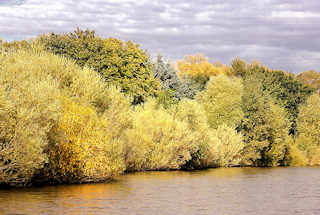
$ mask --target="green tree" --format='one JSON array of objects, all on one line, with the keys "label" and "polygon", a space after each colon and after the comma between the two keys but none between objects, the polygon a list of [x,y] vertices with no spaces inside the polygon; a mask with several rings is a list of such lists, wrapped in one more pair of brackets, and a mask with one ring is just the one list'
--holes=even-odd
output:
[{"label": "green tree", "polygon": [[162,94],[166,94],[166,99],[170,99],[169,100],[170,103],[173,98],[174,100],[179,101],[184,98],[188,98],[193,99],[197,94],[199,90],[198,88],[198,84],[195,84],[194,81],[185,77],[181,77],[179,78],[176,71],[172,65],[168,62],[166,62],[160,54],[159,54],[156,61],[153,65],[153,69],[154,77],[160,81],[162,90]]},{"label": "green tree", "polygon": [[299,115],[297,119],[297,123],[298,135],[296,139],[296,142],[300,150],[302,150],[306,155],[308,159],[308,165],[320,165],[320,97],[318,94],[314,94],[309,97],[305,105],[301,106]]},{"label": "green tree", "polygon": [[74,33],[64,34],[56,34],[52,33],[47,35],[43,35],[37,39],[44,45],[46,49],[52,52],[72,59],[81,66],[87,66],[92,68],[98,72],[105,80],[108,84],[120,86],[123,92],[128,94],[134,98],[133,104],[137,104],[143,102],[146,97],[156,95],[160,87],[158,81],[154,79],[152,71],[152,64],[146,52],[140,49],[138,45],[131,42],[132,41],[122,42],[121,40],[113,38],[108,38],[104,39],[95,35],[94,31],[77,29]]},{"label": "green tree", "polygon": [[211,78],[206,89],[199,94],[196,99],[202,104],[206,112],[209,124],[211,128],[218,128],[220,125],[225,124],[231,127],[236,127],[240,122],[243,116],[243,113],[241,107],[241,99],[243,92],[243,87],[242,82],[240,78],[235,78],[229,77],[225,75],[219,75]]},{"label": "green tree", "polygon": [[246,79],[251,78],[249,77],[257,78],[261,81],[262,85],[262,90],[273,97],[276,103],[281,106],[284,107],[288,114],[289,119],[291,123],[289,133],[294,135],[296,132],[296,119],[298,115],[299,111],[299,106],[304,103],[309,96],[314,92],[314,89],[304,84],[300,81],[292,74],[284,71],[272,70],[264,66],[257,62],[255,62],[247,66],[244,61],[239,60],[235,60],[233,63],[234,72],[239,75]]},{"label": "green tree", "polygon": [[282,164],[287,148],[288,138],[289,122],[287,118],[287,115],[284,109],[278,105],[274,103],[274,99],[265,92],[262,84],[258,77],[251,76],[244,80],[244,93],[242,99],[242,109],[244,113],[244,118],[237,129],[243,133],[245,144],[244,154],[249,162],[248,164],[258,166],[276,166]]}]

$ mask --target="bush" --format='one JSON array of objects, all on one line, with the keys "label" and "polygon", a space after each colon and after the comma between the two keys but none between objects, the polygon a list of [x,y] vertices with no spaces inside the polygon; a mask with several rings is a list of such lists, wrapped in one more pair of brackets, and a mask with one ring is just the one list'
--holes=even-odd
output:
[{"label": "bush", "polygon": [[187,124],[188,128],[193,135],[196,141],[198,149],[196,152],[191,155],[192,159],[186,163],[183,168],[192,169],[196,169],[205,168],[209,166],[211,162],[214,158],[212,158],[216,155],[212,153],[213,147],[211,139],[212,131],[209,127],[207,120],[206,114],[201,104],[200,104],[194,100],[184,99],[179,102],[179,104],[171,109],[171,112],[175,119],[185,122]]},{"label": "bush", "polygon": [[288,151],[285,157],[284,164],[287,166],[303,166],[308,165],[308,161],[306,153],[304,151],[300,150],[298,145],[294,143],[293,139],[291,138],[290,137]]},{"label": "bush", "polygon": [[213,160],[211,165],[216,166],[225,167],[236,166],[240,165],[240,164],[242,160],[242,153],[245,145],[244,144],[241,134],[236,132],[236,130],[232,128],[227,126],[226,124],[222,124],[215,130],[214,130],[211,141],[214,143],[213,148],[213,154],[215,154],[215,160]]},{"label": "bush", "polygon": [[60,115],[60,104],[58,98],[60,93],[58,89],[58,84],[54,78],[40,72],[39,67],[46,68],[38,60],[38,56],[32,53],[22,52],[8,54],[8,56],[2,56],[0,60],[0,81],[2,100],[2,115],[0,118],[0,182],[16,186],[29,184],[34,175],[49,161],[44,149],[48,144],[48,135],[57,121]]},{"label": "bush", "polygon": [[49,145],[50,176],[60,182],[66,182],[75,183],[93,181],[99,181],[108,179],[115,175],[123,172],[124,168],[124,163],[122,153],[122,144],[112,140],[112,135],[107,128],[107,123],[99,118],[94,109],[89,106],[80,105],[68,99],[62,98],[62,117],[59,119],[58,124],[51,135],[52,144]]},{"label": "bush", "polygon": [[126,146],[125,155],[127,171],[152,170],[157,170],[180,169],[185,163],[191,159],[191,155],[198,150],[196,140],[188,128],[188,125],[184,122],[174,119],[172,115],[165,111],[161,106],[159,107],[154,99],[151,99],[142,106],[137,107],[133,118],[133,128],[126,132]]},{"label": "bush", "polygon": [[103,180],[121,172],[124,168],[122,143],[119,137],[124,130],[131,125],[130,101],[114,88],[108,89],[105,83],[97,73],[87,68],[82,69],[69,60],[41,51],[41,47],[35,47],[31,49],[12,51],[0,56],[0,89],[1,93],[0,104],[0,183],[12,185],[24,185],[32,182],[37,178],[44,180],[77,182]]}]

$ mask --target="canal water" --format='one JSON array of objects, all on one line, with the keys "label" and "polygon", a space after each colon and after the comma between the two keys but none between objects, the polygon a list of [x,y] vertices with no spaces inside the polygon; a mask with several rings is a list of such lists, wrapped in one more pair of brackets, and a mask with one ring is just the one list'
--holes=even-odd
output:
[{"label": "canal water", "polygon": [[4,190],[0,190],[0,214],[52,214],[57,215],[61,214],[76,215],[86,214],[103,215],[133,215],[140,214],[163,215],[216,215],[287,215],[300,214],[307,215],[320,214],[320,168],[219,168],[192,172],[175,171],[167,172],[144,172],[129,174],[117,177],[113,182],[101,184],[66,185]]}]

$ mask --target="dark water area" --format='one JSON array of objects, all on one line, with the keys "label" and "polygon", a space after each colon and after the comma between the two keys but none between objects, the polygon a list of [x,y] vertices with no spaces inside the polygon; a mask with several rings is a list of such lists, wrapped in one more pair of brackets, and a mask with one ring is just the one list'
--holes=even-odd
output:
[{"label": "dark water area", "polygon": [[146,172],[130,174],[117,177],[115,181],[103,184],[65,185],[18,189],[0,190],[0,214],[66,214],[74,215],[89,214],[102,215],[110,214],[129,215],[133,214],[172,215],[204,215],[208,214],[229,215],[239,215],[258,214],[265,215],[320,214],[320,168],[230,168],[226,169],[220,168],[200,171],[188,172],[179,171],[169,172]]}]

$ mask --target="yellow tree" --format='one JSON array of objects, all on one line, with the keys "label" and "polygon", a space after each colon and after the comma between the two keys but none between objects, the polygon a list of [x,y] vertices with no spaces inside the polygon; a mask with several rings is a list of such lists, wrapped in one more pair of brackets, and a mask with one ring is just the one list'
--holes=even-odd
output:
[{"label": "yellow tree", "polygon": [[221,74],[229,74],[231,70],[228,66],[224,65],[221,63],[217,63],[213,64],[209,62],[208,58],[206,57],[202,54],[198,54],[196,55],[189,55],[185,56],[183,60],[179,60],[177,63],[178,68],[180,77],[185,77],[195,79],[195,80],[204,84],[208,81],[211,76],[215,76]]},{"label": "yellow tree", "polygon": [[317,89],[318,92],[320,92],[320,72],[314,71],[315,70],[311,70],[309,71],[303,72],[298,75],[297,78],[304,83],[316,89]]}]

